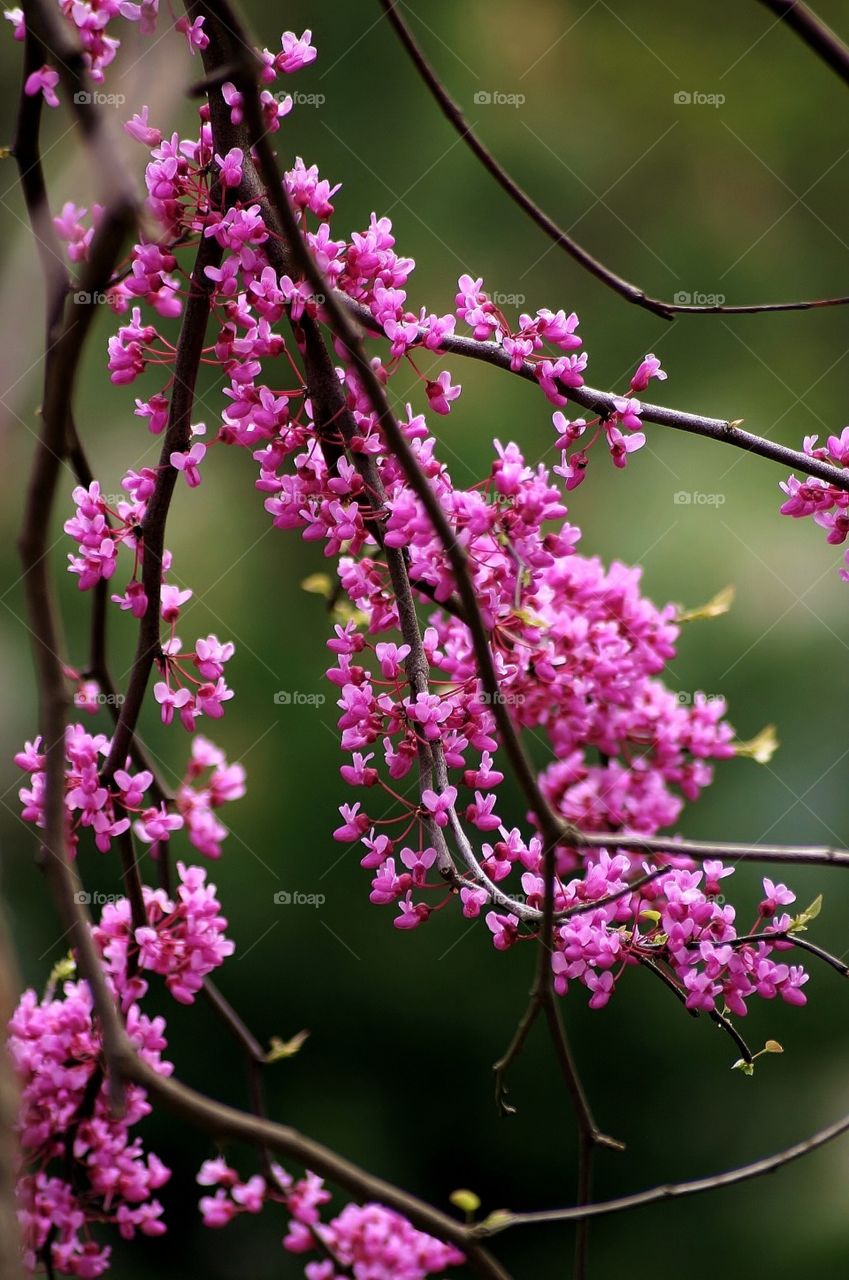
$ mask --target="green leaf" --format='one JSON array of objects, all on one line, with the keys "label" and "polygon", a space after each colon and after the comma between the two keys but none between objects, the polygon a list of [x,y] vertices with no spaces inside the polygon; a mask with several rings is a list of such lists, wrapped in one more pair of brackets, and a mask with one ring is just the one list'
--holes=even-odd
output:
[{"label": "green leaf", "polygon": [[334,589],[333,583],[329,575],[324,573],[314,573],[303,580],[300,585],[303,590],[309,593],[320,595],[326,599],[330,599]]},{"label": "green leaf", "polygon": [[495,1230],[510,1222],[513,1216],[509,1210],[505,1209],[500,1209],[492,1212],[479,1224],[482,1229],[489,1230]]},{"label": "green leaf", "polygon": [[265,1058],[266,1063],[272,1063],[293,1057],[298,1053],[309,1036],[309,1030],[302,1030],[286,1042],[277,1037],[271,1037],[270,1048]]},{"label": "green leaf", "polygon": [[481,1203],[480,1199],[476,1193],[468,1189],[458,1189],[451,1193],[449,1199],[452,1204],[466,1214],[467,1217],[471,1217],[480,1209]]},{"label": "green leaf", "polygon": [[822,908],[823,897],[820,893],[809,906],[809,907],[794,918],[789,928],[789,932],[793,933],[806,930],[808,924],[819,916]]},{"label": "green leaf", "polygon": [[77,972],[75,959],[72,953],[68,952],[66,956],[62,957],[53,967],[49,974],[45,989],[45,998],[51,998],[58,984],[75,977]]},{"label": "green leaf", "polygon": [[724,615],[731,609],[737,591],[733,585],[728,585],[719,592],[705,604],[690,610],[682,610],[677,613],[676,621],[680,623],[713,618]]},{"label": "green leaf", "polygon": [[751,759],[760,764],[765,764],[769,763],[779,746],[775,725],[767,725],[753,738],[747,742],[738,742],[734,744],[734,751],[737,756]]},{"label": "green leaf", "polygon": [[732,1070],[739,1070],[747,1076],[751,1077],[754,1073],[754,1063],[741,1058],[736,1061],[732,1066]]}]

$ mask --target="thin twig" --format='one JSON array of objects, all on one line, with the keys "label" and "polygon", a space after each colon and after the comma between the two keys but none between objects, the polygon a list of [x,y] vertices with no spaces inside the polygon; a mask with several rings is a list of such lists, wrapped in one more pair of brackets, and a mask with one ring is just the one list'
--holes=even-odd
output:
[{"label": "thin twig", "polygon": [[[516,181],[478,137],[459,106],[447,91],[399,12],[397,0],[378,1],[420,76],[447,120],[484,167],[518,207],[554,242],[596,278],[626,300],[670,321],[678,314],[749,314],[805,310],[849,304],[849,296],[789,302],[739,305],[710,305],[680,304],[653,297],[606,266],[576,241],[545,212]],[[803,8],[785,4],[785,8]]]},{"label": "thin twig", "polygon": [[589,1205],[524,1213],[496,1213],[490,1222],[484,1222],[472,1229],[479,1238],[485,1239],[514,1227],[573,1221],[603,1216],[636,1208],[666,1200],[704,1193],[745,1182],[773,1172],[821,1148],[849,1131],[849,1114],[836,1122],[823,1128],[804,1140],[779,1152],[733,1170],[699,1179],[661,1185],[644,1191]]},{"label": "thin twig", "polygon": [[170,453],[188,448],[195,387],[210,309],[212,283],[205,268],[218,266],[223,252],[214,236],[202,238],[198,247],[175,358],[174,382],[154,490],[148,502],[140,533],[143,556],[142,582],[147,600],[146,610],[140,621],[137,645],[126,695],[122,704],[107,760],[102,771],[104,782],[108,784],[117,769],[122,768],[131,745],[153,663],[160,654],[160,607],[165,528],[178,473],[170,464]]},{"label": "thin twig", "polygon": [[621,848],[650,855],[663,854],[700,861],[715,859],[745,862],[803,865],[815,865],[849,867],[849,850],[823,846],[803,846],[724,842],[708,842],[668,837],[650,837],[622,832],[580,833],[576,840],[568,841],[580,848]]}]

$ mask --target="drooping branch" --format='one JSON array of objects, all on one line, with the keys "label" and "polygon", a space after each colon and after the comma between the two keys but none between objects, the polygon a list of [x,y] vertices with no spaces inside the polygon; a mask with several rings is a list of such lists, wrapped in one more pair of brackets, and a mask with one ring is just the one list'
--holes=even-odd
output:
[{"label": "drooping branch", "polygon": [[578,1221],[630,1210],[666,1200],[701,1194],[746,1182],[772,1173],[801,1158],[818,1150],[849,1131],[849,1114],[800,1142],[771,1155],[729,1171],[703,1178],[660,1185],[644,1191],[587,1205],[525,1213],[513,1213],[506,1211],[492,1215],[491,1219],[478,1225],[473,1232],[484,1240],[513,1227]]},{"label": "drooping branch", "polygon": [[[41,725],[47,750],[46,867],[83,975],[92,989],[102,1029],[109,1080],[116,1096],[122,1079],[140,1082],[153,1098],[211,1134],[240,1139],[300,1162],[362,1198],[377,1199],[407,1216],[415,1224],[459,1245],[479,1276],[506,1280],[506,1273],[478,1244],[485,1231],[533,1220],[573,1220],[584,1225],[591,1216],[670,1195],[690,1194],[758,1174],[743,1171],[657,1189],[597,1206],[589,1205],[589,1154],[595,1145],[615,1145],[595,1124],[552,992],[548,945],[558,914],[554,912],[557,845],[627,847],[638,851],[680,854],[687,842],[635,839],[615,833],[585,836],[549,810],[510,716],[503,708],[487,634],[464,555],[387,402],[354,329],[345,329],[345,312],[328,307],[333,331],[360,376],[389,448],[395,452],[438,533],[451,565],[484,685],[491,693],[503,742],[544,835],[545,890],[535,991],[517,1035],[519,1050],[538,1011],[544,1010],[563,1074],[578,1116],[581,1152],[577,1207],[538,1215],[510,1215],[496,1227],[471,1228],[369,1174],[288,1127],[227,1107],[150,1070],[137,1056],[111,999],[90,933],[90,919],[75,894],[75,872],[67,861],[64,832],[64,765],[61,748],[66,702],[46,566],[46,532],[55,495],[57,473],[71,447],[59,397],[70,399],[89,318],[79,334],[77,319],[65,326],[46,374],[44,428],[36,459],[22,543],[28,605],[36,639],[42,708]],[[228,72],[245,87],[252,133],[268,197],[304,274],[320,287],[325,283],[302,238],[261,127],[252,64],[242,51]],[[770,861],[810,861],[844,866],[849,851],[776,846],[692,845],[691,857],[735,856]],[[115,259],[129,217],[120,204],[110,206],[96,237],[86,279],[93,293]],[[122,720],[126,754],[132,747],[141,700],[158,647],[160,569],[169,492],[159,531],[155,590],[147,610],[157,628],[157,642],[138,652],[136,662],[146,666],[135,711]],[[389,565],[405,638],[419,634],[406,560],[399,551]],[[212,1003],[254,1062],[263,1051],[233,1010],[208,990]],[[190,389],[180,435],[164,442],[168,451],[185,445],[191,409]],[[209,3],[209,12],[238,33],[228,4]],[[575,1275],[583,1276],[586,1266],[586,1232],[579,1232]],[[795,1147],[782,1163],[829,1140],[820,1134]],[[417,688],[421,635],[408,665],[411,687]],[[630,893],[662,870],[654,869],[621,893]],[[777,1166],[773,1157],[759,1163],[759,1173]],[[431,763],[439,784],[439,756],[432,754]],[[195,345],[196,361],[188,376],[195,377],[201,350]],[[206,322],[191,340],[202,343]],[[98,639],[105,661],[105,632]],[[327,427],[338,419],[331,407]]]},{"label": "drooping branch", "polygon": [[[101,198],[106,205],[135,207],[135,188],[120,153],[113,144],[102,112],[97,105],[88,75],[86,61],[59,8],[45,0],[22,0],[26,31],[32,35],[33,47],[43,51],[56,70],[85,142],[102,193]],[[103,282],[104,288],[109,282],[108,276]],[[36,152],[38,119],[36,117]]]},{"label": "drooping branch", "polygon": [[[491,699],[506,752],[544,835],[545,888],[537,973],[529,1004],[528,1027],[535,1016],[534,1008],[545,1009],[557,1057],[577,1115],[580,1141],[579,1196],[589,1198],[590,1156],[595,1145],[617,1146],[596,1127],[554,999],[549,952],[553,915],[556,849],[566,827],[550,810],[508,712],[499,696],[499,685],[486,631],[464,552],[454,536],[438,500],[409,447],[362,346],[358,332],[328,289],[322,274],[301,233],[262,126],[253,56],[236,49],[240,71],[235,79],[242,96],[259,172],[294,262],[324,302],[336,340],[343,343],[356,370],[385,439],[431,519],[454,571],[455,585],[472,639],[480,677]],[[401,555],[389,567],[400,613],[406,617],[405,636],[409,633],[414,642],[410,657],[415,662],[424,659],[417,624]],[[238,43],[245,52],[249,47],[226,0],[213,0],[197,7],[207,10],[218,26],[236,35]],[[577,1242],[576,1275],[583,1278],[586,1266],[586,1231],[580,1230]],[[408,675],[415,688],[416,667],[408,665]]]},{"label": "drooping branch", "polygon": [[127,692],[123,702],[103,774],[105,782],[111,780],[116,769],[122,768],[130,747],[154,661],[160,656],[160,607],[165,528],[178,473],[170,464],[170,453],[188,448],[196,383],[210,309],[212,282],[206,272],[206,267],[217,267],[223,252],[214,236],[200,238],[190,282],[189,293],[177,346],[171,398],[154,490],[148,502],[139,537],[142,553],[142,582],[147,601],[146,611],[140,622],[138,641]]},{"label": "drooping branch", "polygon": [[762,4],[803,40],[845,83],[849,84],[849,47],[801,0],[761,0]]},{"label": "drooping branch", "polygon": [[[476,1274],[489,1280],[510,1280],[506,1272],[471,1235],[471,1230],[447,1215],[368,1174],[292,1130],[214,1102],[172,1080],[165,1080],[140,1060],[123,1027],[97,955],[76,872],[68,860],[65,839],[64,774],[64,731],[67,700],[62,664],[58,654],[58,627],[48,576],[47,539],[59,473],[67,450],[66,413],[91,317],[90,305],[64,322],[59,339],[46,358],[43,424],[28,495],[21,544],[24,586],[34,643],[46,777],[44,845],[44,866],[82,976],[90,986],[101,1030],[107,1073],[115,1107],[121,1109],[123,1081],[134,1080],[145,1085],[151,1095],[212,1134],[240,1138],[292,1158],[344,1186],[361,1199],[375,1198],[405,1214],[415,1224],[463,1247]],[[92,244],[91,256],[82,281],[92,296],[106,288],[135,210],[120,202],[106,209]]]},{"label": "drooping branch", "polygon": [[[65,795],[65,717],[67,696],[61,660],[58,655],[59,635],[49,574],[48,537],[58,480],[66,449],[66,405],[71,398],[84,342],[92,321],[95,303],[74,307],[73,315],[64,321],[59,338],[46,353],[42,412],[43,426],[35,454],[19,543],[24,591],[32,637],[39,701],[39,724],[45,755],[45,816],[42,844],[44,870],[53,886],[71,886],[69,903],[66,893],[56,894],[72,944],[88,947],[94,955],[90,934],[79,926],[74,895],[74,882],[67,859]],[[135,205],[120,199],[105,211],[93,240],[90,258],[82,281],[90,297],[104,289],[135,216]],[[118,1048],[117,1016],[103,1025],[103,1044],[107,1062],[113,1062]],[[113,1100],[119,1108],[122,1101],[121,1076],[113,1071],[110,1076]],[[90,972],[86,974],[94,990],[99,981]],[[98,969],[100,984],[106,986]]]},{"label": "drooping branch", "polygon": [[[667,320],[672,320],[678,314],[747,314],[807,310],[816,308],[847,305],[849,296],[789,302],[736,305],[710,305],[680,304],[652,297],[638,286],[620,276],[585,249],[544,211],[517,182],[478,137],[459,106],[441,82],[400,13],[398,0],[379,0],[380,5],[423,81],[445,117],[483,166],[517,206],[553,241],[592,275],[624,299]],[[805,8],[785,0],[783,8]]]}]

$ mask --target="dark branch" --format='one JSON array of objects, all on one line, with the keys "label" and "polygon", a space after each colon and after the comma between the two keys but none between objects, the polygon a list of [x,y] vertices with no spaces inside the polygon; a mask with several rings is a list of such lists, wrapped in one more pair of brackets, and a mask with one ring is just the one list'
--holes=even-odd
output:
[{"label": "dark branch", "polygon": [[485,168],[511,199],[546,235],[592,275],[623,298],[667,320],[673,319],[676,314],[749,314],[771,311],[794,311],[849,304],[849,296],[780,303],[699,306],[679,304],[655,298],[607,267],[576,241],[543,210],[513,178],[477,136],[460,108],[445,88],[400,14],[397,0],[378,0],[423,81],[448,121]]},{"label": "dark branch", "polygon": [[798,35],[845,83],[849,84],[849,47],[805,4],[798,0],[761,0],[765,7]]}]

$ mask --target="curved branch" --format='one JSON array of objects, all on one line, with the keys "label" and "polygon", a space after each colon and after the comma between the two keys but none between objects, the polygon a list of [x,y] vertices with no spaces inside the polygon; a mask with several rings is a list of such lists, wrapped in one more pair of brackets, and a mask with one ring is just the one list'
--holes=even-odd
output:
[{"label": "curved branch", "polygon": [[592,275],[627,301],[643,308],[666,320],[672,320],[677,314],[748,314],[805,310],[849,304],[849,296],[779,303],[705,306],[675,303],[652,297],[639,287],[608,268],[578,243],[541,208],[515,180],[477,136],[460,108],[443,85],[398,10],[397,0],[379,0],[380,5],[423,81],[448,121],[485,168],[511,199],[546,235]]},{"label": "curved branch", "polygon": [[500,1213],[473,1228],[474,1235],[483,1240],[513,1227],[561,1222],[573,1222],[620,1212],[666,1200],[699,1194],[731,1186],[769,1174],[821,1148],[849,1131],[849,1114],[838,1121],[821,1129],[808,1138],[781,1151],[733,1170],[703,1178],[658,1186],[641,1192],[587,1205],[525,1213]]},{"label": "curved branch", "polygon": [[108,785],[116,770],[122,767],[130,749],[152,667],[160,652],[160,607],[165,528],[178,473],[170,464],[170,454],[188,447],[195,388],[210,309],[212,282],[206,273],[206,266],[218,266],[223,252],[214,236],[201,238],[197,251],[175,358],[174,381],[168,419],[161,450],[154,491],[149,500],[139,536],[143,557],[142,580],[147,601],[146,611],[140,622],[137,645],[126,695],[121,707],[109,754],[102,772],[104,783]]}]

